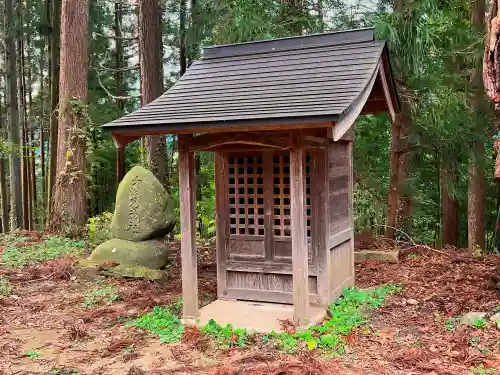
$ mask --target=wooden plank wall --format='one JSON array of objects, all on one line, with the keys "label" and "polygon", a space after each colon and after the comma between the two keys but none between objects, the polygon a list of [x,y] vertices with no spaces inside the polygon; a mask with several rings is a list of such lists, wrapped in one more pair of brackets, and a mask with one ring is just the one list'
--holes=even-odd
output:
[{"label": "wooden plank wall", "polygon": [[352,141],[339,141],[330,143],[328,151],[328,157],[329,175],[328,179],[329,191],[329,235],[330,241],[329,245],[330,251],[330,302],[332,302],[340,296],[343,288],[353,286],[355,278],[354,271],[354,246],[353,229],[354,225],[352,204],[353,190],[352,149]]},{"label": "wooden plank wall", "polygon": [[329,231],[331,237],[336,235],[350,228],[349,207],[350,181],[350,167],[348,147],[348,142],[333,142],[329,144],[328,157],[329,183]]}]

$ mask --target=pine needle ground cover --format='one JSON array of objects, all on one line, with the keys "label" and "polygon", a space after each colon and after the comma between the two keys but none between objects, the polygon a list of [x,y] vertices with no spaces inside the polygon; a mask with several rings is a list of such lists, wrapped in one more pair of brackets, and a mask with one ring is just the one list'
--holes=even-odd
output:
[{"label": "pine needle ground cover", "polygon": [[[212,322],[201,329],[183,326],[180,321],[181,268],[174,262],[165,283],[145,281],[81,276],[76,269],[65,268],[64,277],[50,277],[55,272],[50,262],[62,262],[63,258],[19,268],[7,267],[3,262],[3,253],[11,244],[11,240],[0,248],[0,275],[5,296],[0,298],[0,349],[0,371],[65,374],[127,374],[168,373],[198,375],[285,374],[338,375],[371,374],[452,374],[456,375],[497,374],[500,368],[500,351],[497,327],[490,319],[500,305],[498,291],[486,288],[485,276],[500,262],[497,255],[476,257],[456,250],[422,251],[414,249],[419,256],[404,257],[397,265],[368,260],[355,266],[357,288],[345,291],[343,297],[330,307],[331,314],[322,324],[303,331],[288,330],[282,333],[263,335]],[[216,271],[208,267],[215,261],[215,248],[206,246],[199,254],[199,267],[204,270],[198,279],[199,297],[205,304],[216,300]],[[464,315],[474,311],[487,312],[486,316],[468,327],[460,324]],[[17,247],[41,246],[46,238],[33,236],[29,240],[17,242]],[[178,250],[179,244],[175,242],[171,245]]]},{"label": "pine needle ground cover", "polygon": [[[322,349],[331,354],[340,354],[344,353],[345,337],[350,334],[357,328],[367,323],[370,311],[381,307],[388,296],[401,291],[403,286],[397,284],[387,284],[371,290],[345,289],[342,297],[329,308],[329,319],[318,325],[306,330],[293,332],[272,333],[268,335],[258,335],[245,329],[235,328],[230,325],[222,326],[212,320],[200,329],[201,333],[210,337],[214,342],[217,348],[227,349],[235,347],[240,348],[245,348],[259,341],[272,343],[280,350],[287,353],[295,353],[305,347],[309,350]],[[144,315],[129,324],[159,336],[162,342],[176,342],[181,340],[185,329],[179,318],[167,307],[155,307],[153,311]]]}]

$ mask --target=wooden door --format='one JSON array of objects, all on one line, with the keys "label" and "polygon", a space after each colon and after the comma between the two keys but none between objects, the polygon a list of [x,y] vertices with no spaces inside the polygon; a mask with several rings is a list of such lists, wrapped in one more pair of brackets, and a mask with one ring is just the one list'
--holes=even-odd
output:
[{"label": "wooden door", "polygon": [[[222,233],[218,232],[219,269],[219,297],[224,298],[288,303],[292,303],[292,262],[290,202],[290,159],[289,152],[247,152],[243,154],[233,153],[226,154],[220,157],[228,173],[219,173],[220,166],[215,168],[219,183],[217,189],[224,189],[224,194],[217,192],[217,199],[224,199],[227,203],[226,210],[228,217],[226,228]],[[311,253],[310,241],[307,249],[309,256],[309,286],[313,302],[317,292],[315,256]],[[310,217],[311,213],[310,200],[310,169],[308,159],[306,165],[306,185],[307,233],[310,238]],[[219,202],[218,208],[224,206]]]}]

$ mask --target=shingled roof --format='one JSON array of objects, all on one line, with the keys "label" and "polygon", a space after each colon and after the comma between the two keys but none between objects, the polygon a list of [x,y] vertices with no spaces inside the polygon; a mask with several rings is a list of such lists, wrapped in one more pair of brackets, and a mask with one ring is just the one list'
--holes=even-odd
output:
[{"label": "shingled roof", "polygon": [[397,112],[398,102],[390,69],[387,51],[383,41],[376,41],[373,29],[357,30],[237,44],[208,47],[204,49],[203,58],[193,64],[176,84],[160,97],[139,110],[104,126],[114,133],[131,134],[146,134],[154,128],[156,133],[203,132],[203,128],[220,129],[242,126],[246,128],[256,125],[301,123],[310,122],[352,123],[360,113]]}]

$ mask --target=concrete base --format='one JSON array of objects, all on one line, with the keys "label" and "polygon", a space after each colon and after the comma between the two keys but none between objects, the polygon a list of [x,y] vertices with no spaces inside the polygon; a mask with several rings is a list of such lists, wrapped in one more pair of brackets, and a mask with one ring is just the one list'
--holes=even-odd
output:
[{"label": "concrete base", "polygon": [[374,260],[383,261],[391,263],[399,263],[399,250],[390,251],[370,250],[356,250],[354,254],[355,256],[355,262],[360,262],[370,260]]},{"label": "concrete base", "polygon": [[[211,319],[215,320],[218,324],[223,326],[230,324],[235,328],[243,328],[250,332],[269,333],[273,331],[278,332],[282,331],[280,321],[286,320],[293,321],[293,306],[289,305],[259,302],[240,301],[232,300],[220,300],[220,299],[200,309],[200,316],[195,322],[197,326],[202,326],[207,324]],[[320,323],[325,318],[327,313],[325,308],[314,306],[310,306],[309,313],[308,325],[300,328],[307,328]],[[191,318],[184,323],[193,323]]]}]

